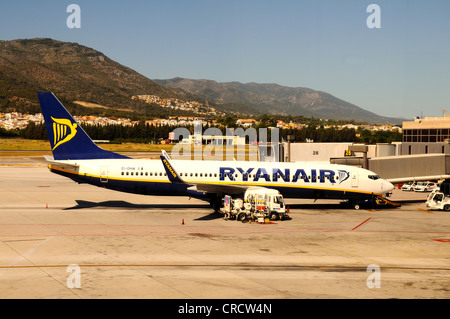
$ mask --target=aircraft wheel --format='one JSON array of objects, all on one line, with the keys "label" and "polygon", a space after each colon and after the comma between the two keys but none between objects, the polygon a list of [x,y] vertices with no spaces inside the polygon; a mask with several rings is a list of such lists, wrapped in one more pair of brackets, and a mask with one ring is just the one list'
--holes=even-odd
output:
[{"label": "aircraft wheel", "polygon": [[360,209],[360,205],[358,203],[354,203],[353,206],[353,207],[355,210],[359,210]]},{"label": "aircraft wheel", "polygon": [[216,198],[210,201],[210,206],[213,208],[214,212],[219,212],[222,205],[222,200],[220,198]]}]

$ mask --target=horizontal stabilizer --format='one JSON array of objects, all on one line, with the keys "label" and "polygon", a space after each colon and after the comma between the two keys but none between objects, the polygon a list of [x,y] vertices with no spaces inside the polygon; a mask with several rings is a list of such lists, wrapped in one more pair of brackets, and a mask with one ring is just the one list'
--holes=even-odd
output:
[{"label": "horizontal stabilizer", "polygon": [[66,170],[71,171],[78,172],[79,168],[79,165],[63,162],[57,161],[56,162],[52,156],[44,155],[44,157],[46,161],[47,164],[49,164],[49,168],[52,169]]}]

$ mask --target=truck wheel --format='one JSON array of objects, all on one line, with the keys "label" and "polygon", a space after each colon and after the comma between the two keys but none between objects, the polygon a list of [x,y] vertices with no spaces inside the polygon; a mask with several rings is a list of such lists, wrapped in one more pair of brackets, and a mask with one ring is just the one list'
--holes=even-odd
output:
[{"label": "truck wheel", "polygon": [[444,210],[448,212],[449,210],[450,212],[450,205],[445,205],[444,208]]},{"label": "truck wheel", "polygon": [[247,219],[247,215],[244,213],[240,213],[239,215],[238,213],[237,219],[238,221],[245,222]]},{"label": "truck wheel", "polygon": [[277,212],[271,212],[270,215],[270,220],[277,220],[279,216]]}]

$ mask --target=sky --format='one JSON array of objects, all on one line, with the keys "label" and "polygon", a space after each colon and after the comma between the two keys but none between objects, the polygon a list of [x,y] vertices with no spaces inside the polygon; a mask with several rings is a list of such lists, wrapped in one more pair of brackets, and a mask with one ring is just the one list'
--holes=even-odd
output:
[{"label": "sky", "polygon": [[[417,116],[442,116],[443,112],[450,114],[450,0],[299,0],[192,0],[136,1],[69,0],[11,1],[0,0],[0,40],[7,40],[43,37],[77,43],[90,47],[152,79],[166,79],[177,77],[214,80],[220,82],[237,81],[241,82],[272,83],[293,87],[305,87],[326,92],[379,115],[411,119]],[[71,3],[80,7],[80,28],[69,28],[66,21],[75,12],[66,10]],[[379,10],[367,10],[370,4],[376,4]],[[369,28],[376,22],[380,28]]]}]

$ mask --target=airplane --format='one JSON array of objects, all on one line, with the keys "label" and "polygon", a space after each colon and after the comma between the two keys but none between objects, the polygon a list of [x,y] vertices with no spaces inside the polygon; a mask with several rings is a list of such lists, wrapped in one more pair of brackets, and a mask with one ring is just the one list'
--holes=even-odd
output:
[{"label": "airplane", "polygon": [[53,155],[45,157],[50,171],[69,178],[78,183],[85,183],[118,191],[147,195],[172,196],[186,196],[208,201],[215,210],[219,209],[224,195],[242,196],[249,187],[262,187],[276,189],[286,198],[334,199],[347,200],[355,205],[363,201],[379,198],[393,190],[394,186],[371,171],[362,168],[344,165],[313,162],[276,162],[173,160],[164,150],[159,159],[135,159],[100,148],[96,145],[55,96],[52,92],[37,92],[45,122]]}]

